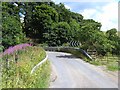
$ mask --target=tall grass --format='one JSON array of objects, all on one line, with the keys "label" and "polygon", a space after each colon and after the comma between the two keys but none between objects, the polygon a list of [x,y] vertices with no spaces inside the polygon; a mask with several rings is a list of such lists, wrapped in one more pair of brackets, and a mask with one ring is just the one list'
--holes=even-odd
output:
[{"label": "tall grass", "polygon": [[95,60],[90,62],[91,63],[95,65],[99,65],[97,66],[101,65],[105,65],[108,70],[112,71],[116,71],[120,70],[119,61],[120,56],[118,55],[113,55],[109,53],[105,56],[103,56],[99,57],[101,56],[96,57],[96,59]]},{"label": "tall grass", "polygon": [[[48,87],[48,83],[50,74],[50,65],[48,61],[45,62],[41,67],[37,68],[35,72],[32,74],[30,74],[33,67],[37,64],[42,60],[44,59],[46,55],[45,56],[45,51],[41,48],[35,47],[29,46],[31,45],[26,45],[25,47],[20,49],[21,48],[17,48],[17,51],[15,47],[13,51],[11,47],[10,49],[11,49],[10,53],[4,53],[4,56],[2,58],[2,66],[3,64],[2,71],[2,88],[44,88]],[[19,47],[19,46],[20,45],[16,46]],[[6,52],[8,52],[7,50]]]}]

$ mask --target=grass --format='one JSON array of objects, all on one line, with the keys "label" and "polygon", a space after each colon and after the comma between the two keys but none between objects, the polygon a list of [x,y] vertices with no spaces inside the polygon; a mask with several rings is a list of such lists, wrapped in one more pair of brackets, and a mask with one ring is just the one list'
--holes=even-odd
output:
[{"label": "grass", "polygon": [[95,57],[97,58],[89,63],[99,66],[100,64],[101,66],[104,65],[106,66],[107,70],[113,71],[117,71],[120,70],[120,66],[118,64],[119,60],[119,56],[115,55],[108,54],[105,56],[99,57],[101,56]]},{"label": "grass", "polygon": [[[28,47],[22,50],[20,50],[14,53],[9,55],[3,56],[3,60],[2,62],[3,66],[2,71],[2,88],[47,88],[49,84],[50,70],[50,65],[49,61],[47,61],[40,66],[40,67],[35,70],[33,74],[30,74],[33,67],[37,64],[42,60],[44,59],[46,55],[44,50],[42,48],[34,47]],[[8,59],[7,63],[6,60],[6,59]],[[15,60],[17,59],[17,63]],[[17,58],[16,57],[17,54]]]},{"label": "grass", "polygon": [[107,64],[107,69],[111,71],[115,71],[120,70],[120,66],[117,65],[119,64],[109,64],[108,66]]},{"label": "grass", "polygon": [[90,61],[90,63],[97,66],[101,65],[99,61]]}]

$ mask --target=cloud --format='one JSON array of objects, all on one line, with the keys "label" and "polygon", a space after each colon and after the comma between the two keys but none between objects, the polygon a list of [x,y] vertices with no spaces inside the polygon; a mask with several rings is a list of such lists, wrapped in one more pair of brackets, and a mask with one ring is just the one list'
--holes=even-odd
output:
[{"label": "cloud", "polygon": [[116,2],[110,2],[106,5],[101,7],[97,7],[89,9],[85,9],[79,12],[80,13],[84,16],[85,19],[93,19],[99,22],[101,22],[102,26],[101,30],[104,31],[108,30],[112,28],[117,28],[118,30],[118,3]]},{"label": "cloud", "polygon": [[52,0],[57,4],[61,3],[60,2],[64,3],[66,8],[71,10],[71,11],[79,13],[83,15],[85,19],[93,19],[98,22],[101,22],[102,26],[101,30],[104,31],[108,30],[112,28],[117,28],[118,30],[118,1],[120,0],[90,0],[92,1],[88,0],[68,0],[70,1],[66,0]]},{"label": "cloud", "polygon": [[85,18],[87,19],[94,18],[98,12],[96,9],[85,9],[79,14],[82,14],[84,17]]},{"label": "cloud", "polygon": [[70,9],[71,11],[71,7],[67,5],[65,5],[66,10],[67,9]]}]

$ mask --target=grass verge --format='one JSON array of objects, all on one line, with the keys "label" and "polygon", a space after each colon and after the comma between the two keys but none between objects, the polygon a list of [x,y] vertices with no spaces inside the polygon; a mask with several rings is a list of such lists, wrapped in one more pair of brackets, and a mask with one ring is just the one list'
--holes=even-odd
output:
[{"label": "grass verge", "polygon": [[2,66],[3,64],[2,71],[2,88],[47,88],[49,84],[50,72],[50,65],[49,61],[47,61],[40,66],[40,67],[35,70],[33,74],[30,74],[33,67],[37,64],[42,60],[44,59],[46,55],[44,49],[36,47],[26,47],[25,49],[17,51],[12,54],[3,56],[2,61]]},{"label": "grass verge", "polygon": [[118,65],[119,59],[120,56],[108,54],[105,56],[99,57],[101,56],[97,57],[95,57],[97,58],[89,63],[99,66],[105,65],[107,69],[108,70],[112,71],[116,71],[120,70],[120,66]]}]

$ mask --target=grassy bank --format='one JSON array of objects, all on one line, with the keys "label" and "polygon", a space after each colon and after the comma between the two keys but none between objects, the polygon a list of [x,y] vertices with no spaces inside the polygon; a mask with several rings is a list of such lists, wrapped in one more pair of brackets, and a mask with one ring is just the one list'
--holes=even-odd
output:
[{"label": "grassy bank", "polygon": [[102,65],[106,66],[106,69],[112,71],[116,71],[120,70],[120,66],[118,64],[120,56],[116,55],[113,55],[109,53],[105,56],[96,56],[95,59],[92,60],[85,56],[80,50],[70,49],[62,49],[59,51],[67,52],[72,54],[75,55],[75,56],[80,58],[87,62],[91,63],[91,64],[99,66],[104,66]]},{"label": "grassy bank", "polygon": [[27,47],[21,50],[19,50],[11,54],[3,56],[2,65],[3,65],[2,72],[2,88],[47,88],[49,83],[50,71],[50,66],[49,61],[47,61],[40,66],[40,67],[35,70],[33,74],[30,74],[33,67],[37,64],[42,60],[44,59],[46,55],[45,56],[45,51],[41,48],[35,47],[29,46],[31,47]]},{"label": "grassy bank", "polygon": [[76,56],[77,57],[81,58],[82,59],[87,62],[91,63],[91,64],[99,66],[103,66],[104,65],[105,66],[107,70],[112,71],[116,71],[120,70],[120,65],[118,64],[119,62],[120,56],[118,55],[113,55],[109,53],[105,56],[96,56],[96,58],[92,60],[91,60],[87,57],[80,51],[78,50],[73,50],[75,49],[71,50],[65,50],[68,52]]},{"label": "grassy bank", "polygon": [[119,61],[120,56],[116,55],[113,55],[108,53],[106,56],[97,56],[95,60],[91,61],[90,63],[98,66],[102,66],[102,65],[106,66],[107,70],[113,71],[117,71],[120,70],[120,67],[118,63]]}]

